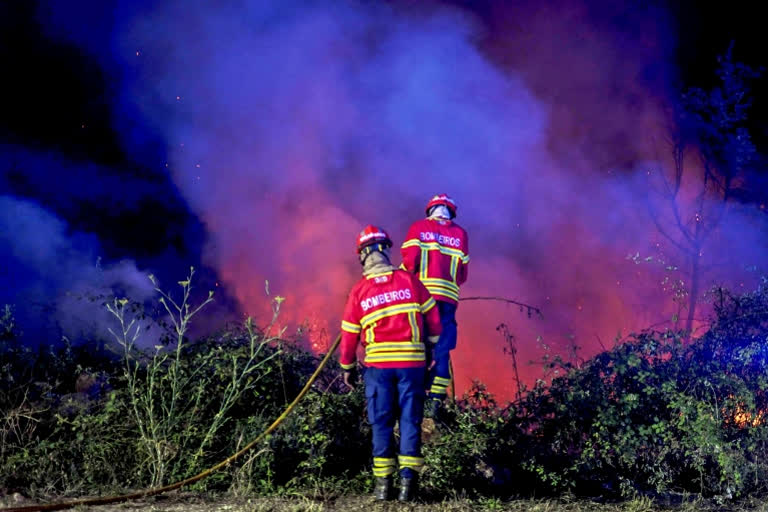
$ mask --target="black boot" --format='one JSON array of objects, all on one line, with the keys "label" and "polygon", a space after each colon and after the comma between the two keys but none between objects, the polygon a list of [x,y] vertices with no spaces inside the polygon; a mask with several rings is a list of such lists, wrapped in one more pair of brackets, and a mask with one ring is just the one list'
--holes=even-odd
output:
[{"label": "black boot", "polygon": [[398,497],[398,501],[405,502],[413,501],[415,498],[417,493],[418,487],[417,477],[415,475],[411,477],[402,476],[400,480],[400,489]]},{"label": "black boot", "polygon": [[389,500],[390,498],[392,486],[392,481],[391,477],[376,477],[375,481],[374,498],[378,501],[382,501]]}]

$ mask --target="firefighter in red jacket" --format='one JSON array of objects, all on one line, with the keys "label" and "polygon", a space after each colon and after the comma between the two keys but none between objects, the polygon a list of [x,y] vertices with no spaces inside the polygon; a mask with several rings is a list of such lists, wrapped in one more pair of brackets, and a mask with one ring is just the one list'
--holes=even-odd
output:
[{"label": "firefighter in red jacket", "polygon": [[[400,501],[410,501],[416,493],[417,476],[424,463],[421,453],[421,426],[424,410],[426,366],[430,349],[424,345],[434,345],[440,336],[441,324],[435,301],[421,282],[410,273],[395,268],[390,264],[389,253],[392,243],[385,230],[369,225],[358,236],[357,249],[363,269],[363,277],[351,290],[343,315],[340,363],[344,371],[344,383],[353,388],[356,375],[356,351],[360,340],[365,350],[365,368],[364,378],[368,417],[373,430],[373,471],[376,481],[374,495],[377,500],[388,500],[392,487],[392,477],[400,468]],[[395,445],[394,431],[395,421],[399,421],[400,436],[399,451]]]},{"label": "firefighter in red jacket", "polygon": [[417,275],[436,300],[442,324],[442,334],[435,349],[433,366],[430,372],[430,380],[429,395],[427,399],[427,415],[436,417],[451,381],[450,368],[450,351],[456,347],[457,337],[456,310],[459,298],[459,288],[467,279],[469,258],[468,237],[466,231],[453,221],[457,207],[453,199],[444,193],[433,197],[428,203],[426,209],[427,217],[412,224],[401,247],[402,268]]}]

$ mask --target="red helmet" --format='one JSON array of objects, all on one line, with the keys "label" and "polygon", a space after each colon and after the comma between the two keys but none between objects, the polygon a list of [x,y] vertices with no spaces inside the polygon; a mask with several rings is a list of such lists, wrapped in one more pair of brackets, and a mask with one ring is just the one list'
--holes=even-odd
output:
[{"label": "red helmet", "polygon": [[360,254],[367,248],[371,248],[367,252],[368,254],[373,250],[377,250],[381,251],[392,246],[392,242],[387,232],[383,229],[373,225],[368,225],[360,232],[357,238],[357,253]]},{"label": "red helmet", "polygon": [[457,206],[453,199],[446,194],[440,194],[434,196],[428,203],[426,207],[426,214],[429,215],[431,209],[435,206],[442,205],[446,206],[450,213],[452,218],[456,217],[456,212]]}]

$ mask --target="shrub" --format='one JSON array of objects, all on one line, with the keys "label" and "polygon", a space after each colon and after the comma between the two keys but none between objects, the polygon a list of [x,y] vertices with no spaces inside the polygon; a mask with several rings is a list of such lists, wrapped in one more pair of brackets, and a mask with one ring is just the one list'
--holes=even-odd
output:
[{"label": "shrub", "polygon": [[612,492],[628,495],[637,492],[689,492],[727,498],[765,491],[767,425],[764,418],[768,411],[765,370],[768,356],[768,294],[764,285],[753,293],[738,296],[721,289],[714,290],[716,315],[707,334],[689,344],[684,344],[682,333],[648,331],[635,336],[592,359],[579,369],[561,365],[566,374],[553,380],[550,386],[538,386],[523,399],[516,420],[528,433],[517,447],[518,453],[526,453],[524,467],[536,474],[540,482],[553,491]]}]

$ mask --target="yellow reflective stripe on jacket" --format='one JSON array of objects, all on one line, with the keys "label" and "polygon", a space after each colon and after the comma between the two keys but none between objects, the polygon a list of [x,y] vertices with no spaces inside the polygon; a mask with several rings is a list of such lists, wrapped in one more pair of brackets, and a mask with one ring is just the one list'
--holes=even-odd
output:
[{"label": "yellow reflective stripe on jacket", "polygon": [[423,284],[428,287],[430,285],[437,286],[441,286],[449,289],[458,293],[459,289],[458,285],[448,280],[439,278],[427,278],[422,280]]},{"label": "yellow reflective stripe on jacket", "polygon": [[356,362],[352,362],[354,363],[346,364],[340,364],[341,368],[345,370],[349,370],[355,367],[356,366]]},{"label": "yellow reflective stripe on jacket", "polygon": [[375,322],[383,318],[403,313],[407,313],[411,311],[420,312],[419,305],[420,304],[411,302],[412,303],[404,303],[385,307],[362,317],[360,322],[363,328],[367,329],[371,323]]},{"label": "yellow reflective stripe on jacket", "polygon": [[345,331],[354,334],[360,333],[362,329],[362,328],[359,324],[355,324],[342,320],[342,323],[341,328]]},{"label": "yellow reflective stripe on jacket", "polygon": [[373,354],[381,352],[394,351],[411,351],[418,350],[425,351],[425,346],[421,343],[414,343],[410,341],[404,341],[400,342],[381,342],[366,346],[366,354]]},{"label": "yellow reflective stripe on jacket", "polygon": [[396,342],[383,342],[367,345],[365,349],[366,353],[365,358],[365,363],[398,362],[423,362],[426,360],[425,355],[425,347],[423,343],[415,343],[411,341],[398,341]]},{"label": "yellow reflective stripe on jacket", "polygon": [[428,251],[425,247],[421,247],[420,260],[420,273],[419,275],[421,280],[427,278],[428,262]]},{"label": "yellow reflective stripe on jacket", "polygon": [[447,288],[440,286],[428,284],[425,283],[425,287],[426,287],[432,296],[438,296],[447,297],[457,301],[459,300],[459,294]]},{"label": "yellow reflective stripe on jacket", "polygon": [[458,257],[454,255],[451,258],[450,274],[452,279],[455,283],[456,277],[458,266],[459,257]]},{"label": "yellow reflective stripe on jacket", "polygon": [[447,247],[436,242],[419,242],[422,249],[426,248],[426,250],[431,251],[438,251],[443,254],[451,256],[456,256],[462,259],[466,257],[465,253],[459,249],[455,249]]},{"label": "yellow reflective stripe on jacket", "polygon": [[412,343],[419,343],[421,335],[416,319],[416,312],[412,311],[408,313],[409,326],[410,325],[412,336]]},{"label": "yellow reflective stripe on jacket", "polygon": [[436,306],[436,303],[433,297],[431,297],[421,305],[420,308],[422,314],[425,314],[434,307]]},{"label": "yellow reflective stripe on jacket", "polygon": [[428,288],[430,292],[433,296],[440,297],[444,297],[453,300],[457,302],[459,301],[459,295],[455,294],[443,289],[433,288]]},{"label": "yellow reflective stripe on jacket", "polygon": [[396,362],[425,362],[425,355],[423,351],[417,352],[406,352],[392,351],[390,352],[385,352],[367,355],[366,354],[365,361],[367,363]]},{"label": "yellow reflective stripe on jacket", "polygon": [[459,287],[455,284],[447,280],[436,278],[429,278],[421,281],[432,295],[438,295],[448,297],[458,301],[459,299]]},{"label": "yellow reflective stripe on jacket", "polygon": [[437,242],[427,242],[416,239],[410,239],[402,244],[401,248],[415,247],[416,246],[420,247],[424,250],[430,251],[437,250],[443,254],[452,256],[456,256],[466,263],[469,261],[469,256],[459,249],[455,249],[442,245]]}]

